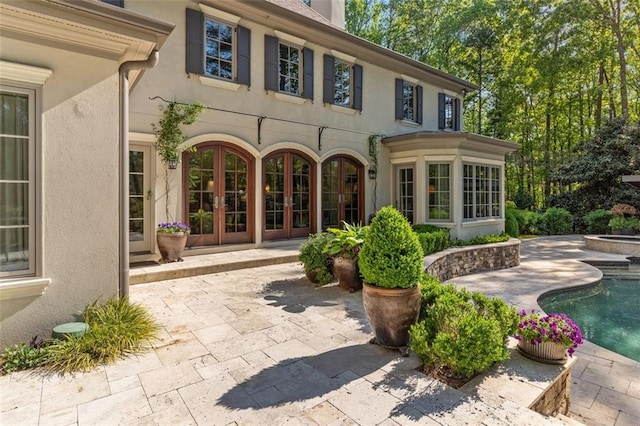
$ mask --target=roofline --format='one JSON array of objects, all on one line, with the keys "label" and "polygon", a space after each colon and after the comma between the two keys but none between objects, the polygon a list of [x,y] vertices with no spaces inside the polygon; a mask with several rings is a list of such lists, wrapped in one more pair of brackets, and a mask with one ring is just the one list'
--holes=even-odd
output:
[{"label": "roofline", "polygon": [[[301,24],[307,29],[312,28],[321,32],[326,36],[336,39],[344,40],[353,45],[353,50],[365,49],[380,57],[390,58],[396,61],[404,64],[421,72],[429,74],[438,79],[446,81],[453,87],[457,87],[457,91],[462,92],[469,92],[478,90],[479,86],[404,55],[349,33],[336,27],[318,21],[265,0],[236,0],[237,3],[243,4],[270,14],[276,15],[295,23]],[[219,8],[226,8],[225,1],[203,0],[191,0],[197,3],[204,3]]]},{"label": "roofline", "polygon": [[78,11],[78,12],[91,14],[127,25],[132,26],[152,32],[156,37],[156,42],[157,48],[161,47],[175,27],[175,24],[164,21],[154,18],[126,9],[108,4],[101,1],[87,0],[44,0],[49,3],[54,4]]},{"label": "roofline", "polygon": [[466,132],[444,131],[422,131],[392,136],[383,138],[382,143],[389,147],[397,147],[404,146],[408,144],[413,144],[420,141],[439,141],[448,140],[452,142],[464,142],[466,141],[487,146],[490,146],[499,151],[506,153],[515,151],[520,148],[519,144],[492,137]]}]

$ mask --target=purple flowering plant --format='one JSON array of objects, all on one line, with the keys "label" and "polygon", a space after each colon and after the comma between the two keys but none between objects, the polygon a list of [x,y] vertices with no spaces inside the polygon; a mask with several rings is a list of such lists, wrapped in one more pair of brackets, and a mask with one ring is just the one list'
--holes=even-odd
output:
[{"label": "purple flowering plant", "polygon": [[160,233],[171,233],[169,234],[182,233],[189,234],[191,230],[189,225],[177,222],[164,222],[159,224],[158,223],[157,232]]},{"label": "purple flowering plant", "polygon": [[522,341],[526,341],[534,345],[545,342],[553,342],[558,343],[566,347],[570,356],[574,353],[576,348],[583,343],[583,337],[579,327],[575,323],[572,319],[563,314],[553,313],[543,316],[533,310],[528,313],[524,310],[519,313],[520,319],[516,333],[515,338]]}]

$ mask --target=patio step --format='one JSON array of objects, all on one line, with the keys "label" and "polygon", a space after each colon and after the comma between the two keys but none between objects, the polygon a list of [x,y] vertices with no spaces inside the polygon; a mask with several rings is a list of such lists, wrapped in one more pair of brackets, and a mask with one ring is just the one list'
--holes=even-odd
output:
[{"label": "patio step", "polygon": [[231,252],[185,256],[183,261],[163,264],[148,262],[139,266],[130,265],[130,285],[159,281],[176,279],[248,268],[288,263],[298,262],[299,243],[287,246],[263,248],[244,250],[239,250]]}]

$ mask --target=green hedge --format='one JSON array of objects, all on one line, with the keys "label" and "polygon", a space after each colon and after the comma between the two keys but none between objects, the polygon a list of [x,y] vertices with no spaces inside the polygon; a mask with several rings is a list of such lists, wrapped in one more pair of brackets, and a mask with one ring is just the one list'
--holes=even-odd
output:
[{"label": "green hedge", "polygon": [[419,224],[412,227],[418,236],[418,238],[422,247],[424,256],[426,256],[435,252],[441,251],[451,246],[450,233],[449,228],[442,228],[425,224]]}]

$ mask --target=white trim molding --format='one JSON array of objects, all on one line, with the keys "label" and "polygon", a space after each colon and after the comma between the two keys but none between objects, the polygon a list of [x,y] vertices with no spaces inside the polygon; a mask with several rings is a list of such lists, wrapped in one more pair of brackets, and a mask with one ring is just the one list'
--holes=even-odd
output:
[{"label": "white trim molding", "polygon": [[305,103],[306,99],[299,96],[284,93],[280,92],[273,92],[275,99],[282,101],[300,105]]},{"label": "white trim molding", "polygon": [[415,164],[417,161],[418,157],[414,156],[410,157],[408,157],[394,158],[390,159],[389,161],[392,165],[411,164]]},{"label": "white trim molding", "polygon": [[20,82],[41,85],[43,85],[46,81],[53,73],[51,69],[16,63],[0,60],[0,77],[4,79]]},{"label": "white trim molding", "polygon": [[274,33],[277,38],[288,43],[304,47],[306,40],[289,34],[283,32],[278,30],[274,30]]},{"label": "white trim molding", "polygon": [[331,49],[331,54],[335,57],[339,59],[349,63],[354,64],[356,60],[356,57],[347,54],[333,49]]},{"label": "white trim molding", "polygon": [[333,104],[329,105],[332,111],[344,114],[350,115],[354,115],[356,112],[356,110],[352,108]]},{"label": "white trim molding", "polygon": [[184,149],[205,142],[213,142],[218,141],[225,142],[229,142],[237,145],[249,153],[255,158],[260,158],[260,152],[252,145],[246,141],[238,137],[221,133],[207,133],[205,134],[197,135],[186,140],[179,148]]},{"label": "white trim molding", "polygon": [[16,299],[30,297],[36,297],[42,295],[51,282],[51,279],[47,278],[34,278],[32,279],[27,279],[0,284],[0,300]]},{"label": "white trim molding", "polygon": [[200,10],[207,15],[218,18],[231,23],[236,24],[242,19],[240,17],[220,10],[200,3],[199,6]]},{"label": "white trim molding", "polygon": [[236,91],[242,86],[239,84],[214,78],[203,76],[199,76],[200,82],[204,85],[231,91]]},{"label": "white trim molding", "polygon": [[403,80],[414,85],[418,85],[420,81],[417,79],[404,74],[400,74],[400,75],[402,79]]}]

